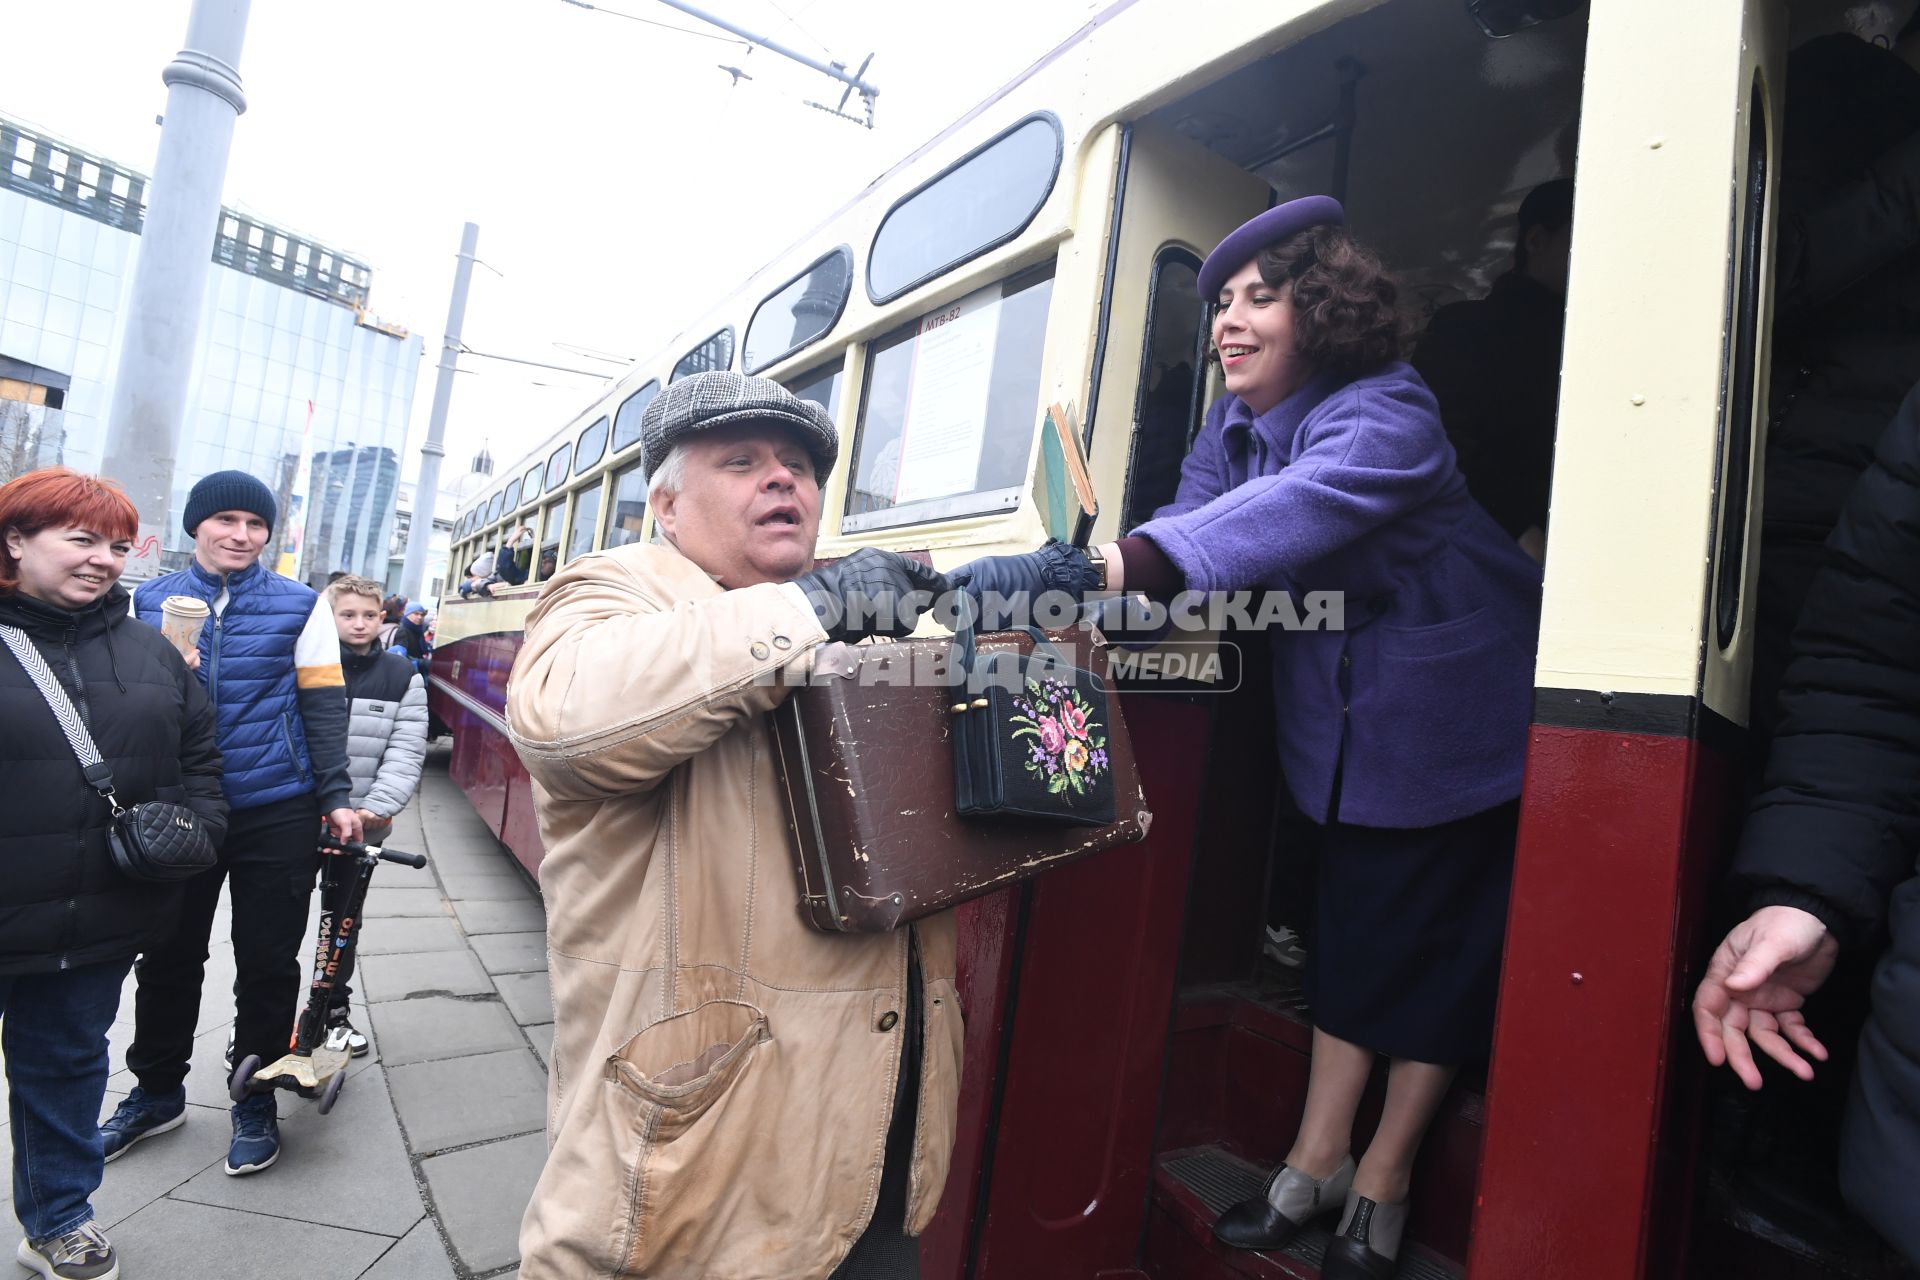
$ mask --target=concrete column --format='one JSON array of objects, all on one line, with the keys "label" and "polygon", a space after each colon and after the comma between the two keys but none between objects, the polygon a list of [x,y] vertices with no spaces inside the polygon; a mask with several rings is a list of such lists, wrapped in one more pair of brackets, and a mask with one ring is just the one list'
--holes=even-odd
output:
[{"label": "concrete column", "polygon": [[[478,225],[465,223],[437,374],[428,434],[414,486],[414,504],[401,575],[401,593],[410,600],[418,598],[424,578],[425,563],[431,541],[432,523],[437,502],[440,465],[444,453],[443,440],[455,374],[457,355],[461,347],[461,331],[477,244]],[[452,582],[451,566],[446,581]]]},{"label": "concrete column", "polygon": [[251,0],[194,0],[184,46],[162,73],[169,92],[139,248],[131,298],[120,340],[103,471],[124,486],[141,515],[140,549],[129,563],[128,577],[149,576],[161,569],[157,551],[166,538],[176,455],[219,218],[221,196],[235,121],[245,108],[238,67]]}]

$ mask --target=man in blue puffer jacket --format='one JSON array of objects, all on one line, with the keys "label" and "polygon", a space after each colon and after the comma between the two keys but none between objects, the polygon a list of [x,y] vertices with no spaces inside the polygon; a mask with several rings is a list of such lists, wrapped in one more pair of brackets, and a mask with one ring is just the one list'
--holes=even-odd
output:
[{"label": "man in blue puffer jacket", "polygon": [[[315,591],[259,565],[278,512],[267,486],[240,471],[223,471],[203,478],[189,493],[183,525],[196,544],[191,567],[141,583],[132,606],[138,618],[158,628],[166,598],[188,595],[210,606],[197,653],[189,657],[214,704],[224,769],[222,787],[232,815],[218,868],[186,883],[178,930],[137,964],[136,1031],[126,1059],[139,1084],[100,1129],[109,1162],[145,1138],[179,1127],[185,1119],[185,1091],[212,924],[223,879],[231,883],[236,1007],[230,1065],[253,1054],[268,1062],[283,1054],[302,988],[305,924],[317,867],[321,817],[341,839],[359,839],[362,823],[351,806],[347,753],[347,710],[337,637],[329,606]],[[271,1166],[279,1154],[275,1093],[253,1095],[232,1109],[233,1139],[224,1171],[232,1176]]]}]

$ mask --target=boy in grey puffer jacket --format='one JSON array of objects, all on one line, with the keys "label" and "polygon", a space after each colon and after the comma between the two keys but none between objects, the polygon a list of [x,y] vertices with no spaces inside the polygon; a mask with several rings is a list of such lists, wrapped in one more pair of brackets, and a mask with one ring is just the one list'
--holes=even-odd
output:
[{"label": "boy in grey puffer jacket", "polygon": [[[327,588],[341,645],[341,660],[349,709],[348,760],[352,789],[350,802],[362,819],[367,844],[380,844],[419,785],[424,760],[428,726],[427,700],[422,678],[406,658],[382,650],[377,640],[384,617],[379,583],[348,574]],[[349,953],[336,986],[330,1011],[328,1043],[335,1048],[347,1047],[356,1058],[368,1052],[368,1041],[348,1020],[353,958]]]}]

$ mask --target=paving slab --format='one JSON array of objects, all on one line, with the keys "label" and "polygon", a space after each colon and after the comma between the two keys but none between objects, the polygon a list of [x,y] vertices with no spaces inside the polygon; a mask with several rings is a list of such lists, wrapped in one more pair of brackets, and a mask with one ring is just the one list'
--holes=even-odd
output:
[{"label": "paving slab", "polygon": [[304,1272],[307,1260],[314,1260],[316,1274],[356,1277],[394,1244],[390,1237],[268,1215],[162,1198],[142,1209],[116,1228],[112,1237],[127,1276],[181,1280],[213,1274],[235,1277],[272,1277]]},{"label": "paving slab", "polygon": [[447,897],[456,901],[473,901],[482,900],[512,902],[534,899],[537,895],[522,873],[510,869],[494,873],[461,872],[441,875],[441,882]]},{"label": "paving slab", "polygon": [[502,999],[517,1023],[527,1025],[554,1022],[555,1014],[548,973],[542,971],[525,973],[502,975],[494,979]]},{"label": "paving slab", "polygon": [[457,949],[465,945],[460,930],[451,919],[440,918],[393,918],[368,931],[359,946],[359,957],[410,952],[442,951]]},{"label": "paving slab", "polygon": [[382,1032],[383,1060],[387,1067],[520,1047],[524,1041],[507,1010],[499,1002],[463,1000],[442,996],[428,996],[402,1001],[387,1002],[374,1007],[373,1019]]},{"label": "paving slab", "polygon": [[525,1034],[539,1055],[542,1062],[550,1072],[554,1040],[555,1028],[552,1023],[523,1027]]},{"label": "paving slab", "polygon": [[463,948],[458,950],[396,953],[368,956],[359,962],[356,978],[362,982],[369,1001],[376,1004],[432,992],[456,995],[484,995],[494,990],[493,985],[481,963],[473,953]]},{"label": "paving slab", "polygon": [[320,1115],[315,1104],[304,1102],[281,1121],[282,1155],[272,1168],[241,1179],[224,1174],[224,1162],[204,1171],[171,1193],[172,1198],[398,1237],[407,1233],[426,1212],[382,1073],[368,1072],[349,1080],[330,1115]]},{"label": "paving slab", "polygon": [[547,938],[544,932],[477,934],[469,939],[473,953],[478,957],[488,973],[495,974],[543,971],[548,968]]},{"label": "paving slab", "polygon": [[539,1066],[520,1048],[505,1051],[390,1067],[387,1073],[395,1106],[410,1149],[418,1156],[471,1143],[542,1130],[546,1119],[547,1081]]},{"label": "paving slab", "polygon": [[436,1225],[431,1218],[424,1218],[358,1279],[360,1280],[455,1280],[455,1273]]},{"label": "paving slab", "polygon": [[545,909],[538,898],[530,897],[514,901],[493,901],[481,900],[456,902],[453,907],[466,934],[507,933],[546,929]]},{"label": "paving slab", "polygon": [[448,909],[437,887],[406,887],[374,890],[367,897],[363,916],[372,919],[391,917],[443,917]]},{"label": "paving slab", "polygon": [[[177,1130],[141,1142],[104,1168],[102,1184],[91,1198],[98,1222],[110,1230],[151,1203],[211,1167],[220,1177],[232,1132],[226,1111],[190,1105],[186,1124]],[[120,1101],[118,1095],[108,1095],[102,1118]]]},{"label": "paving slab", "polygon": [[534,1133],[421,1160],[421,1172],[428,1183],[437,1212],[459,1262],[474,1272],[485,1272],[519,1261],[517,1242],[520,1222],[546,1157],[545,1135]]}]

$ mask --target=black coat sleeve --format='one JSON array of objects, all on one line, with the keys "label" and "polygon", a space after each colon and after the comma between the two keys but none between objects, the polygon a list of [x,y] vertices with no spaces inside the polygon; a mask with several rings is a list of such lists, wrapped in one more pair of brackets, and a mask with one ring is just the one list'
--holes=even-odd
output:
[{"label": "black coat sleeve", "polygon": [[222,761],[217,745],[216,712],[200,680],[182,663],[176,663],[183,697],[184,719],[180,734],[180,764],[183,784],[188,793],[188,804],[207,826],[216,846],[223,843],[227,827],[228,809],[221,787]]},{"label": "black coat sleeve", "polygon": [[1790,325],[1807,312],[1823,305],[1878,269],[1920,246],[1920,133],[1913,133],[1891,146],[1873,162],[1865,176],[1800,202],[1789,192],[1781,211],[1774,295],[1777,319]]},{"label": "black coat sleeve", "polygon": [[1815,901],[1843,944],[1859,945],[1877,931],[1894,885],[1911,873],[1920,837],[1920,387],[1910,393],[1879,443],[1874,463],[1863,475],[1827,545],[1827,560],[1811,587],[1797,630],[1780,700],[1781,722],[1736,858],[1734,875],[1757,903]]}]

